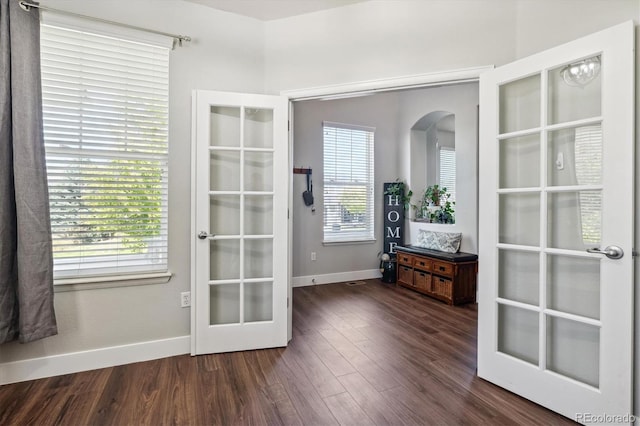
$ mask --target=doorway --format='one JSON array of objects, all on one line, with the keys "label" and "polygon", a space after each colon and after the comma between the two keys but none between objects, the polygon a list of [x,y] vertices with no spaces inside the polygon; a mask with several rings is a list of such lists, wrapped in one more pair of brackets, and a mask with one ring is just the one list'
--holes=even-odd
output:
[{"label": "doorway", "polygon": [[[341,99],[320,99],[293,101],[293,166],[313,169],[314,194],[316,206],[315,211],[304,205],[301,195],[306,188],[305,176],[293,175],[292,232],[292,244],[293,286],[299,286],[375,278],[379,276],[378,263],[383,241],[382,210],[383,182],[403,181],[415,192],[410,204],[419,205],[419,199],[427,186],[427,136],[421,139],[422,157],[418,159],[415,146],[417,133],[427,134],[418,128],[425,115],[433,111],[449,111],[448,115],[456,116],[448,124],[455,133],[456,147],[454,155],[459,167],[454,179],[458,183],[456,220],[454,224],[432,224],[416,221],[414,206],[406,211],[405,242],[409,243],[422,227],[436,227],[463,234],[462,251],[477,252],[477,120],[478,86],[475,82],[391,91]],[[375,128],[375,147],[374,164],[375,186],[374,195],[375,241],[368,243],[346,244],[323,244],[323,144],[322,122],[327,121]],[[434,148],[432,155],[438,155]]]}]

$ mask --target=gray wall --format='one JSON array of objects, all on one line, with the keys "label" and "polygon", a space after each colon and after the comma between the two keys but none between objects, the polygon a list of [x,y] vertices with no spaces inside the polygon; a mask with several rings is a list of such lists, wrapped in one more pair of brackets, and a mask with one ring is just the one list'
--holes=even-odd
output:
[{"label": "gray wall", "polygon": [[[301,195],[306,188],[306,181],[304,175],[293,175],[293,277],[301,277],[299,284],[310,284],[312,277],[334,273],[369,270],[378,268],[378,254],[382,249],[382,202],[383,182],[393,181],[398,177],[397,168],[397,133],[398,95],[393,92],[371,96],[334,100],[300,101],[294,103],[294,167],[311,167],[313,171],[313,185],[316,210],[314,214],[310,208],[304,205]],[[323,142],[322,121],[327,121],[375,127],[374,157],[375,183],[375,243],[342,244],[322,245],[323,204]],[[311,252],[317,252],[317,261],[311,261]]]},{"label": "gray wall", "polygon": [[58,322],[59,335],[26,345],[6,344],[0,348],[0,374],[4,363],[22,360],[190,335],[190,310],[180,307],[180,292],[190,291],[190,198],[191,90],[196,89],[210,89],[234,91],[259,92],[263,90],[264,65],[262,40],[263,28],[259,21],[217,11],[207,7],[176,0],[155,1],[151,0],[112,0],[105,2],[77,0],[45,0],[44,5],[149,28],[193,36],[194,41],[170,53],[169,216],[169,269],[174,275],[168,283],[163,284],[96,289],[55,293],[55,306]]}]

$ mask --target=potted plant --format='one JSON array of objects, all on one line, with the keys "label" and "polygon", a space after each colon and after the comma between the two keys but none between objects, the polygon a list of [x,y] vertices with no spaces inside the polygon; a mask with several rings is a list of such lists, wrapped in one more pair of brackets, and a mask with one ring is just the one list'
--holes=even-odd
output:
[{"label": "potted plant", "polygon": [[441,194],[446,192],[446,188],[440,188],[438,184],[426,187],[423,197],[423,203],[432,206],[439,206],[441,199]]},{"label": "potted plant", "polygon": [[455,222],[454,209],[455,202],[450,201],[451,196],[446,187],[440,187],[436,184],[426,188],[423,194],[420,205],[416,207],[416,219],[429,222],[450,224]]},{"label": "potted plant", "polygon": [[455,202],[449,200],[451,195],[447,193],[447,198],[445,202],[441,204],[440,208],[434,212],[433,218],[436,223],[451,224],[455,223],[454,208]]}]

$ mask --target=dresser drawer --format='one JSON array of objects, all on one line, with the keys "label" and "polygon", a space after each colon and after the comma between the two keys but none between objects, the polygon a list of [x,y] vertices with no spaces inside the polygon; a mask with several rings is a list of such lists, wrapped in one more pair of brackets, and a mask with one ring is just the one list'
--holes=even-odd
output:
[{"label": "dresser drawer", "polygon": [[434,260],[433,262],[432,260],[432,270],[434,274],[442,275],[446,276],[453,277],[454,272],[454,268],[453,264],[438,261]]},{"label": "dresser drawer", "polygon": [[443,297],[450,299],[452,298],[452,281],[443,277],[433,276],[432,279],[432,292],[437,295]]},{"label": "dresser drawer", "polygon": [[431,282],[432,278],[431,274],[424,272],[419,271],[415,270],[414,273],[414,286],[418,289],[429,292],[431,292]]},{"label": "dresser drawer", "polygon": [[397,256],[397,260],[399,264],[405,264],[403,265],[413,266],[413,256],[409,254],[402,253],[398,253]]},{"label": "dresser drawer", "polygon": [[411,267],[403,266],[402,265],[398,267],[398,274],[397,281],[404,284],[411,285],[413,286],[413,270]]},{"label": "dresser drawer", "polygon": [[413,267],[420,270],[425,271],[431,271],[432,269],[432,265],[433,261],[432,260],[421,257],[414,256],[413,261]]}]

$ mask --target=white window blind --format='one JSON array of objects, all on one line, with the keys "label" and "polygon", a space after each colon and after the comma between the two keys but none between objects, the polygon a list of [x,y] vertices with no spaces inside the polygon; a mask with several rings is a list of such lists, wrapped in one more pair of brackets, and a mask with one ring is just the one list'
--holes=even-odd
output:
[{"label": "white window blind", "polygon": [[[575,156],[575,172],[578,185],[600,184],[602,180],[602,127],[599,125],[585,126],[575,128],[575,142],[574,146]],[[579,191],[579,203],[582,237],[585,246],[599,246],[601,239],[602,219],[601,215],[602,207],[602,195],[600,191]],[[571,130],[566,131],[571,135]]]},{"label": "white window blind", "polygon": [[324,242],[332,242],[365,241],[374,239],[374,128],[325,122],[323,123],[324,195]]},{"label": "white window blind", "polygon": [[41,50],[44,130],[49,186],[54,258],[54,277],[59,278],[156,272],[167,271],[168,86],[169,48],[74,28],[43,23],[41,27]]},{"label": "white window blind", "polygon": [[455,149],[448,147],[440,147],[438,151],[439,153],[439,186],[442,188],[446,188],[451,195],[450,201],[455,201],[456,197],[456,160]]}]

